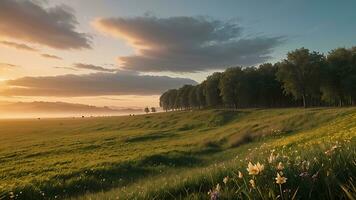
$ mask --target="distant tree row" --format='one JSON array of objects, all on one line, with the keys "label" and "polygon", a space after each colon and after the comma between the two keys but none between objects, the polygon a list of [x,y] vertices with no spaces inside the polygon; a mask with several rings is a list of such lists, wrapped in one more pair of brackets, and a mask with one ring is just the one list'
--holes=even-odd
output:
[{"label": "distant tree row", "polygon": [[156,112],[156,108],[155,107],[151,107],[151,109],[147,107],[145,107],[143,111],[147,114],[148,113],[150,112],[155,113]]},{"label": "distant tree row", "polygon": [[160,98],[160,105],[164,110],[168,110],[204,108],[208,107],[213,108],[221,107],[232,108],[264,107],[325,106],[352,106],[356,104],[356,46],[349,49],[343,48],[334,49],[326,56],[314,51],[312,52],[304,48],[297,49],[287,54],[287,58],[275,64],[267,63],[261,65],[257,67],[235,67],[226,69],[224,72],[216,72],[209,76],[201,83],[197,85],[186,85],[177,89],[171,89],[163,93]]}]

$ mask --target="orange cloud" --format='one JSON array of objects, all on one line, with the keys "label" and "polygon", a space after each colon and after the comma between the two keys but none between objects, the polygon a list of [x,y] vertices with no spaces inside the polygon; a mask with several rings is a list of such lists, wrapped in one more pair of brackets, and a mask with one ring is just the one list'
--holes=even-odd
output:
[{"label": "orange cloud", "polygon": [[46,54],[41,54],[42,57],[53,59],[62,60],[62,58],[54,55]]},{"label": "orange cloud", "polygon": [[27,77],[6,81],[2,91],[0,91],[0,96],[42,96],[65,97],[97,96],[110,95],[158,95],[167,90],[167,89],[176,88],[186,84],[196,84],[196,82],[190,79],[180,78],[175,78],[164,76],[157,76],[141,75],[135,72],[129,71],[119,71],[115,73],[96,73],[81,75],[66,75],[54,76],[32,77]]},{"label": "orange cloud", "polygon": [[19,50],[34,51],[34,52],[38,51],[38,50],[25,44],[23,44],[7,41],[0,41],[0,45],[1,44],[5,46],[11,47]]}]

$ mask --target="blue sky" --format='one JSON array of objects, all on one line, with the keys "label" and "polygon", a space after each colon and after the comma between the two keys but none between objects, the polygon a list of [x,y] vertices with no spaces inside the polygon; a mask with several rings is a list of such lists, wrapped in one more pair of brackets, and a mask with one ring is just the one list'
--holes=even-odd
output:
[{"label": "blue sky", "polygon": [[[185,16],[208,16],[215,19],[226,20],[235,20],[245,28],[245,34],[258,35],[283,36],[287,37],[285,43],[275,48],[271,62],[275,62],[285,57],[286,53],[291,50],[302,47],[321,52],[326,53],[334,48],[341,47],[350,47],[355,45],[356,37],[356,1],[352,0],[335,1],[329,0],[315,0],[311,1],[305,0],[237,0],[152,0],[145,1],[139,0],[106,0],[104,1],[95,1],[85,4],[81,1],[70,1],[64,2],[73,5],[82,20],[85,28],[85,21],[96,16],[109,17],[131,17],[142,16],[146,14],[153,15],[158,17]],[[132,50],[123,43],[116,41],[120,47],[120,51],[124,54],[128,51]],[[195,75],[188,75],[198,80],[202,79],[211,72]]]}]

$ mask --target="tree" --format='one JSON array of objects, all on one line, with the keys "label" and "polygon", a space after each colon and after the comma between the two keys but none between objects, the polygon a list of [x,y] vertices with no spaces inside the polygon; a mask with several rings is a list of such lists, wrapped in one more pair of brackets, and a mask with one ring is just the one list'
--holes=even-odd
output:
[{"label": "tree", "polygon": [[277,72],[277,66],[270,63],[264,63],[266,64],[261,64],[256,71],[257,72],[259,77],[258,79],[257,86],[258,94],[256,98],[260,101],[257,103],[261,106],[266,107],[277,107],[289,105],[294,105],[295,101],[293,101],[293,96],[284,94],[281,82],[277,80],[276,74]]},{"label": "tree", "polygon": [[196,97],[198,105],[198,108],[202,108],[206,106],[205,88],[206,82],[206,81],[203,81],[202,83],[196,86]]},{"label": "tree", "polygon": [[197,93],[196,95],[198,87],[199,86],[194,86],[190,89],[189,94],[189,104],[191,108],[194,108],[199,107],[198,99],[197,98]]},{"label": "tree", "polygon": [[215,107],[221,105],[222,103],[222,99],[220,95],[219,83],[222,76],[222,73],[218,72],[216,72],[209,76],[207,78],[205,84],[205,92],[206,102],[207,106],[211,107]]},{"label": "tree", "polygon": [[297,49],[287,54],[287,58],[275,64],[268,63],[262,64],[257,67],[244,67],[227,68],[224,73],[218,72],[214,73],[206,78],[203,82],[196,86],[186,85],[178,89],[169,90],[163,93],[160,98],[160,106],[167,111],[168,110],[211,107],[216,108],[222,106],[235,107],[267,107],[306,106],[355,105],[356,101],[356,46],[349,49],[343,48],[333,49],[326,58],[322,54],[315,52],[311,52],[306,48]]},{"label": "tree", "polygon": [[291,52],[287,53],[287,58],[278,64],[277,79],[283,83],[283,87],[285,92],[293,95],[297,99],[302,99],[303,105],[305,107],[307,107],[309,103],[306,101],[312,99],[316,97],[320,97],[320,71],[322,66],[325,62],[324,56],[316,52],[312,52],[310,53],[308,49],[302,48]]},{"label": "tree", "polygon": [[168,91],[168,106],[169,110],[172,110],[177,109],[176,98],[177,100],[177,94],[178,90],[174,89],[172,89]]},{"label": "tree", "polygon": [[259,77],[255,67],[248,67],[243,69],[243,75],[241,76],[238,90],[239,90],[238,100],[240,104],[241,107],[256,107],[258,103],[258,92],[259,90],[258,85]]},{"label": "tree", "polygon": [[347,104],[352,104],[355,97],[354,93],[356,89],[356,68],[355,62],[356,56],[356,49],[353,53],[353,49],[338,48],[333,50],[328,54],[327,59],[327,66],[325,76],[325,80],[322,88],[323,94],[323,99],[331,103],[336,103],[340,106]]},{"label": "tree", "polygon": [[151,107],[151,112],[154,113],[156,112],[156,108],[155,107]]},{"label": "tree", "polygon": [[190,107],[189,102],[189,96],[190,90],[191,90],[193,86],[191,85],[185,85],[178,89],[177,94],[176,103],[178,107],[178,108],[183,109],[188,109]]},{"label": "tree", "polygon": [[163,93],[160,97],[160,104],[159,102],[160,107],[164,108],[162,109],[165,110],[166,112],[170,109],[169,106],[169,93],[170,95],[169,91],[167,91]]},{"label": "tree", "polygon": [[219,88],[221,92],[222,99],[225,105],[232,106],[236,109],[237,109],[238,105],[238,99],[239,91],[241,84],[241,79],[243,75],[243,71],[242,71],[241,67],[233,67],[235,68],[230,68],[226,69],[222,76],[220,80],[219,87]]},{"label": "tree", "polygon": [[149,108],[147,106],[144,110],[144,111],[146,114],[150,112]]}]

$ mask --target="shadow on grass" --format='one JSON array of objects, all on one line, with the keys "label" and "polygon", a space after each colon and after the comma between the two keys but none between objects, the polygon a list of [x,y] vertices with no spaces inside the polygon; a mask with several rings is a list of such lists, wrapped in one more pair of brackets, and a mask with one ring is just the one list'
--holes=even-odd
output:
[{"label": "shadow on grass", "polygon": [[165,154],[161,154],[150,156],[144,159],[139,162],[139,165],[146,166],[157,166],[161,165],[173,167],[190,167],[195,166],[201,163],[202,161],[203,160],[199,159],[191,154],[190,154],[183,152],[169,152]]},{"label": "shadow on grass", "polygon": [[155,140],[165,138],[169,138],[176,135],[168,132],[155,132],[150,134],[141,136],[133,137],[126,139],[125,142],[142,142]]},{"label": "shadow on grass", "polygon": [[[54,176],[46,180],[34,181],[24,186],[17,186],[12,192],[17,195],[16,199],[36,200],[43,199],[61,199],[79,196],[85,193],[91,192],[106,191],[115,187],[121,187],[126,186],[142,178],[160,173],[160,170],[167,168],[178,167],[194,167],[203,164],[203,160],[199,159],[192,153],[176,151],[166,153],[148,156],[136,161],[121,163],[108,163],[101,166],[97,166],[92,169],[85,169],[75,172]],[[10,191],[8,191],[8,196],[3,199],[10,199]]]}]

